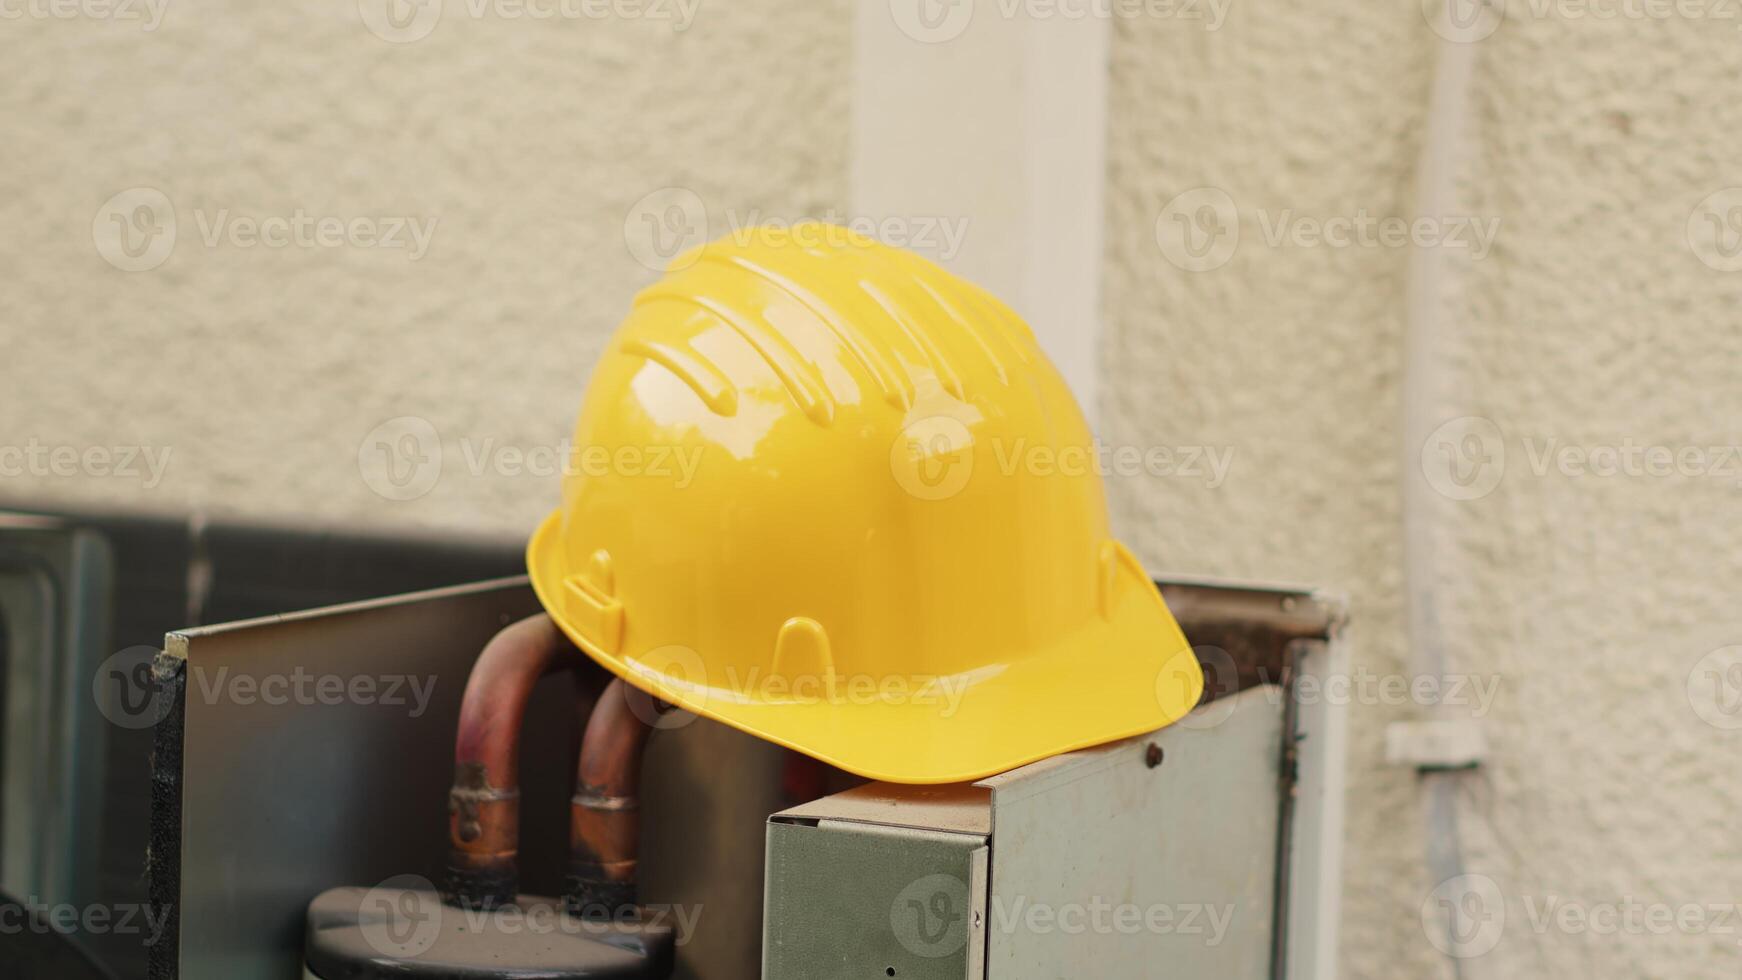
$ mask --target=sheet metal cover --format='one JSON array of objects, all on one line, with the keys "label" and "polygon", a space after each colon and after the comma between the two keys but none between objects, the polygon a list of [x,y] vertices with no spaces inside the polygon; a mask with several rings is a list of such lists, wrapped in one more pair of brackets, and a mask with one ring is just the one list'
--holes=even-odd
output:
[{"label": "sheet metal cover", "polygon": [[1149,736],[1049,759],[981,782],[993,792],[992,892],[988,915],[987,977],[991,980],[1067,977],[1150,977],[1157,963],[1166,963],[1168,976],[1252,980],[1269,977],[1281,804],[1279,772],[1285,703],[1281,689],[1268,684],[1200,708],[1182,722]]}]

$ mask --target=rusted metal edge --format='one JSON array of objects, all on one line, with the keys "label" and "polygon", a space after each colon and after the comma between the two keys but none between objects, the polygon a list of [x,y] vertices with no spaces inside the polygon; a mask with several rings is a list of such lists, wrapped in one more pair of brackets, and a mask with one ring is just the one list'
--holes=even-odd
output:
[{"label": "rusted metal edge", "polygon": [[1206,671],[1203,704],[1264,684],[1287,685],[1291,644],[1305,640],[1331,641],[1339,635],[1347,622],[1347,601],[1337,594],[1308,588],[1216,582],[1208,580],[1157,580],[1157,585]]}]

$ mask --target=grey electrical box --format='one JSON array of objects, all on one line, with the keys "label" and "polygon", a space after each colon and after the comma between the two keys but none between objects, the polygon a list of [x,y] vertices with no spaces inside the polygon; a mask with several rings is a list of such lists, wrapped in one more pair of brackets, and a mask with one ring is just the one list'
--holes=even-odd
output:
[{"label": "grey electrical box", "polygon": [[1146,736],[1048,759],[969,785],[917,787],[873,784],[777,813],[768,825],[763,958],[765,980],[841,980],[874,977],[964,980],[1036,980],[1171,977],[1234,980],[1329,978],[1334,968],[1336,891],[1341,829],[1342,715],[1335,707],[1301,695],[1301,679],[1339,671],[1334,635],[1342,607],[1305,591],[1175,582],[1166,588],[1190,636],[1217,640],[1199,645],[1211,698],[1184,721]]}]

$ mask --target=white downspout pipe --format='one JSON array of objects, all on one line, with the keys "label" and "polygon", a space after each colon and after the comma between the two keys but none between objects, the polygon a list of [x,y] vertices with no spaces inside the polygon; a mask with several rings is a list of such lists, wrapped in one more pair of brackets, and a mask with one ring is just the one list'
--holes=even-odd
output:
[{"label": "white downspout pipe", "polygon": [[[1423,468],[1423,449],[1442,422],[1441,340],[1450,323],[1448,293],[1460,254],[1444,248],[1418,246],[1412,250],[1408,272],[1402,389],[1402,520],[1408,644],[1417,676],[1444,677],[1448,671],[1438,586],[1454,573],[1435,545],[1435,513],[1448,502],[1434,491]],[[1451,15],[1453,5],[1469,6],[1471,0],[1447,0],[1443,21],[1436,30],[1436,52],[1424,140],[1416,176],[1416,216],[1447,219],[1458,214],[1457,183],[1465,158],[1474,62],[1480,39],[1448,40],[1456,31]],[[1425,796],[1427,865],[1436,885],[1464,875],[1456,812],[1457,790],[1466,771],[1422,768],[1421,777]],[[1447,947],[1456,951],[1471,924],[1459,921],[1463,908],[1453,908]],[[1450,960],[1454,976],[1465,977],[1464,961],[1455,955]],[[1432,704],[1424,714],[1430,719],[1446,717],[1445,707]]]}]

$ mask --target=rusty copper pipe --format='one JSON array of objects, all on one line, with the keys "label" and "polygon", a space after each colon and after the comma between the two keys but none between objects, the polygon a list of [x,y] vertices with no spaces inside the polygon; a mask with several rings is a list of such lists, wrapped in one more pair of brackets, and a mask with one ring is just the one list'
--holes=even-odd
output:
[{"label": "rusty copper pipe", "polygon": [[637,905],[637,867],[639,843],[639,788],[641,761],[657,715],[671,707],[633,688],[620,679],[613,679],[597,702],[588,721],[577,766],[576,787],[571,803],[571,854],[565,901],[572,913],[594,918],[616,918]]},{"label": "rusty copper pipe", "polygon": [[[456,904],[486,907],[513,901],[518,888],[519,793],[518,766],[520,731],[528,700],[538,680],[556,670],[582,667],[584,659],[546,614],[539,614],[511,624],[493,637],[480,656],[469,678],[462,704],[455,747],[456,775],[449,799],[449,831],[450,845],[448,899]],[[592,700],[590,671],[577,672],[577,708]]]}]

